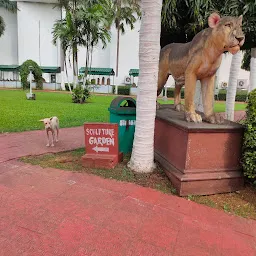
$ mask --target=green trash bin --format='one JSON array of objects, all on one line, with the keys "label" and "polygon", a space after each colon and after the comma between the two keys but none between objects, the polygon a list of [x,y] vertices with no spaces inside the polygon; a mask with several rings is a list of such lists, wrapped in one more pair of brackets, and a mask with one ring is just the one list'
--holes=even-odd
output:
[{"label": "green trash bin", "polygon": [[110,113],[110,123],[117,123],[118,125],[119,152],[128,153],[132,151],[135,127],[136,119],[136,101],[131,97],[117,96],[111,103],[109,108],[108,109]]}]

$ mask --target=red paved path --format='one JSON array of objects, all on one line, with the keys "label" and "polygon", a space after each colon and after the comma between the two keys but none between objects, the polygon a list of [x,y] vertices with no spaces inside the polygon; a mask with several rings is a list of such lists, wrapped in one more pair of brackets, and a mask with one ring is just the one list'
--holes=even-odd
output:
[{"label": "red paved path", "polygon": [[[106,180],[96,176],[59,170],[51,168],[43,168],[22,163],[15,160],[7,161],[0,163],[0,256],[72,255],[76,256],[83,255],[105,255],[109,256],[124,255],[156,256],[160,255],[185,256],[256,256],[256,222],[238,217],[234,217],[217,210],[147,188],[140,187],[136,185],[112,180]],[[6,145],[12,144],[13,138],[21,140],[18,136],[24,136],[25,133],[0,136],[1,151],[9,152],[3,145],[3,140]],[[45,151],[41,143],[37,143],[31,140],[33,151],[28,154]],[[19,147],[22,152],[29,152],[27,144]],[[81,127],[72,128],[76,135],[81,131]],[[70,140],[71,133],[67,133],[64,140]],[[83,143],[83,134],[78,140]],[[30,137],[28,132],[25,137]],[[64,151],[64,146],[59,149]],[[64,134],[64,128],[60,131]],[[6,138],[10,139],[8,144]],[[9,154],[13,158],[14,154]]]},{"label": "red paved path", "polygon": [[47,142],[47,138],[45,130],[29,131],[18,133],[8,133],[0,134],[0,163],[8,160],[13,159],[24,156],[33,155],[37,155],[44,154],[48,152],[58,152],[70,150],[78,148],[84,147],[84,131],[82,125],[81,127],[65,128],[60,129],[59,138],[60,142],[56,143],[55,147],[46,147]]}]

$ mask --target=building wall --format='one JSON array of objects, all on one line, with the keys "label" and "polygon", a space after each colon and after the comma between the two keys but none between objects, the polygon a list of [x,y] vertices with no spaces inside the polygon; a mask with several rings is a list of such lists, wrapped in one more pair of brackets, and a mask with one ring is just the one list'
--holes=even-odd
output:
[{"label": "building wall", "polygon": [[57,8],[52,8],[56,5],[52,4],[37,3],[23,2],[17,2],[19,11],[17,12],[18,28],[18,60],[19,64],[21,64],[28,59],[31,59],[35,61],[41,66],[60,66],[60,53],[58,47],[54,46],[52,42],[52,33],[53,25],[55,21],[61,18],[61,11]]},{"label": "building wall", "polygon": [[[59,8],[52,8],[56,5],[49,3],[54,0],[47,0],[48,4],[30,1],[26,2],[18,1],[18,9],[17,14],[13,14],[0,7],[0,14],[4,19],[6,23],[6,29],[5,33],[0,39],[1,58],[0,63],[1,65],[21,64],[28,59],[32,59],[42,66],[61,66],[60,59],[60,46],[57,47],[52,44],[52,31],[54,22],[62,17]],[[114,77],[114,83],[119,85],[124,83],[124,78],[129,75],[129,70],[133,68],[139,68],[139,39],[140,21],[136,22],[134,30],[130,30],[128,26],[124,35],[120,35],[119,62],[119,71],[118,77]],[[113,68],[116,72],[116,60],[117,32],[114,26],[111,27],[111,41],[105,50],[100,43],[95,49],[93,53],[92,67]],[[232,56],[231,54],[225,54],[223,58],[219,74],[219,82],[228,82],[229,76],[229,72]],[[86,49],[83,47],[79,47],[78,59],[79,59],[78,68],[85,66]],[[70,83],[73,79],[72,62],[71,60],[71,67],[67,56],[68,73]],[[240,69],[239,78],[245,79],[249,79],[249,72]],[[170,87],[174,82],[171,76],[167,83]],[[50,80],[50,74],[43,74],[47,82]],[[60,75],[57,75],[57,82],[60,82]],[[133,81],[138,85],[138,78]],[[113,78],[110,82],[113,83]],[[46,0],[39,1],[46,2]],[[39,28],[40,21],[40,30]]]},{"label": "building wall", "polygon": [[18,63],[18,46],[17,25],[17,15],[18,14],[9,12],[5,9],[4,8],[0,8],[0,16],[2,16],[5,22],[6,26],[5,30],[4,35],[0,37],[0,46],[1,52],[0,65],[17,65]]},{"label": "building wall", "polygon": [[[118,84],[123,84],[125,76],[129,76],[129,70],[131,69],[135,69],[139,68],[139,39],[140,21],[137,21],[133,30],[129,29],[131,28],[127,26],[125,26],[125,34],[121,35],[120,34],[119,56],[119,62],[118,77],[115,77],[115,82]],[[112,35],[110,49],[110,66],[114,68],[115,71],[116,69],[116,64],[117,36],[117,31],[113,25],[111,32],[112,32]]]}]

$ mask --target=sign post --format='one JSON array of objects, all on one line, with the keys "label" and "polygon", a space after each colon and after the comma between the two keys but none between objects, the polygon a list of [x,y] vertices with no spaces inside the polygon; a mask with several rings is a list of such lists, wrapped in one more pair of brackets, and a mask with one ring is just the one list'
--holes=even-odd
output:
[{"label": "sign post", "polygon": [[93,168],[101,168],[110,169],[115,167],[118,162],[122,161],[122,157],[123,157],[122,153],[119,153],[118,144],[118,124],[102,123],[85,123],[84,125],[86,154],[82,158],[83,166]]}]

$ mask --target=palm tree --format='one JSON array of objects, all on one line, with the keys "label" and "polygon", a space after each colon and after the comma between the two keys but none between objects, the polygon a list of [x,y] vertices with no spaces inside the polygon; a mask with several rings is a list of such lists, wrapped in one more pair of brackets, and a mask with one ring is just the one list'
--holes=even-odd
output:
[{"label": "palm tree", "polygon": [[119,58],[120,38],[120,33],[123,34],[125,33],[125,24],[129,25],[132,31],[133,28],[134,30],[134,23],[137,21],[141,14],[140,11],[140,6],[137,0],[110,0],[105,2],[109,3],[108,4],[109,8],[108,7],[110,16],[114,23],[117,30],[117,39],[116,60],[116,76],[118,76],[119,62]]},{"label": "palm tree", "polygon": [[[255,50],[256,42],[256,13],[255,2],[251,0],[226,0],[225,4],[223,5],[222,12],[231,15],[236,16],[243,15],[243,29],[246,35],[245,45],[244,43],[243,49],[251,49],[250,77],[250,90],[256,88],[256,78],[255,74],[256,68],[256,48]],[[226,117],[230,120],[234,120],[234,102],[232,102],[234,99],[234,95],[236,93],[237,81],[237,73],[233,72],[232,67],[231,67],[228,87],[226,105]],[[240,67],[242,63],[242,59],[238,53],[239,56],[233,55],[232,64]],[[248,58],[248,55],[245,55],[245,58]]]},{"label": "palm tree", "polygon": [[109,15],[103,5],[97,4],[93,4],[90,6],[81,6],[78,11],[78,17],[81,22],[80,27],[81,33],[83,36],[84,45],[86,48],[86,68],[84,76],[84,86],[85,84],[86,77],[88,73],[88,68],[91,64],[92,58],[92,53],[95,46],[101,41],[104,49],[111,38],[109,28],[108,30],[109,24]]},{"label": "palm tree", "polygon": [[161,16],[162,0],[141,0],[142,14],[142,19],[140,33],[139,61],[140,71],[138,85],[138,91],[136,113],[136,126],[132,154],[128,166],[133,170],[139,172],[151,172],[154,167],[154,132],[155,124],[156,104],[157,88],[158,70],[159,60],[160,44],[161,22]]},{"label": "palm tree", "polygon": [[[53,42],[56,43],[56,39],[60,39],[60,41],[65,40],[65,36],[69,39],[69,44],[68,48],[69,50],[69,54],[72,53],[73,73],[73,84],[74,88],[75,88],[78,82],[78,45],[81,44],[81,36],[79,33],[78,26],[79,26],[77,17],[76,12],[77,14],[77,9],[82,0],[58,0],[58,4],[56,6],[60,8],[62,12],[63,7],[66,13],[66,17],[63,21],[62,19],[58,21],[54,24],[53,35]],[[66,36],[62,34],[65,29],[66,33]],[[58,34],[64,36],[62,37],[58,37]],[[63,28],[60,27],[63,26]],[[60,44],[63,45],[63,43]]]},{"label": "palm tree", "polygon": [[[16,2],[11,2],[8,0],[0,0],[0,7],[4,8],[9,11],[14,13],[15,12],[17,11],[17,6]],[[5,28],[5,24],[4,20],[0,15],[0,37],[4,34]]]}]

